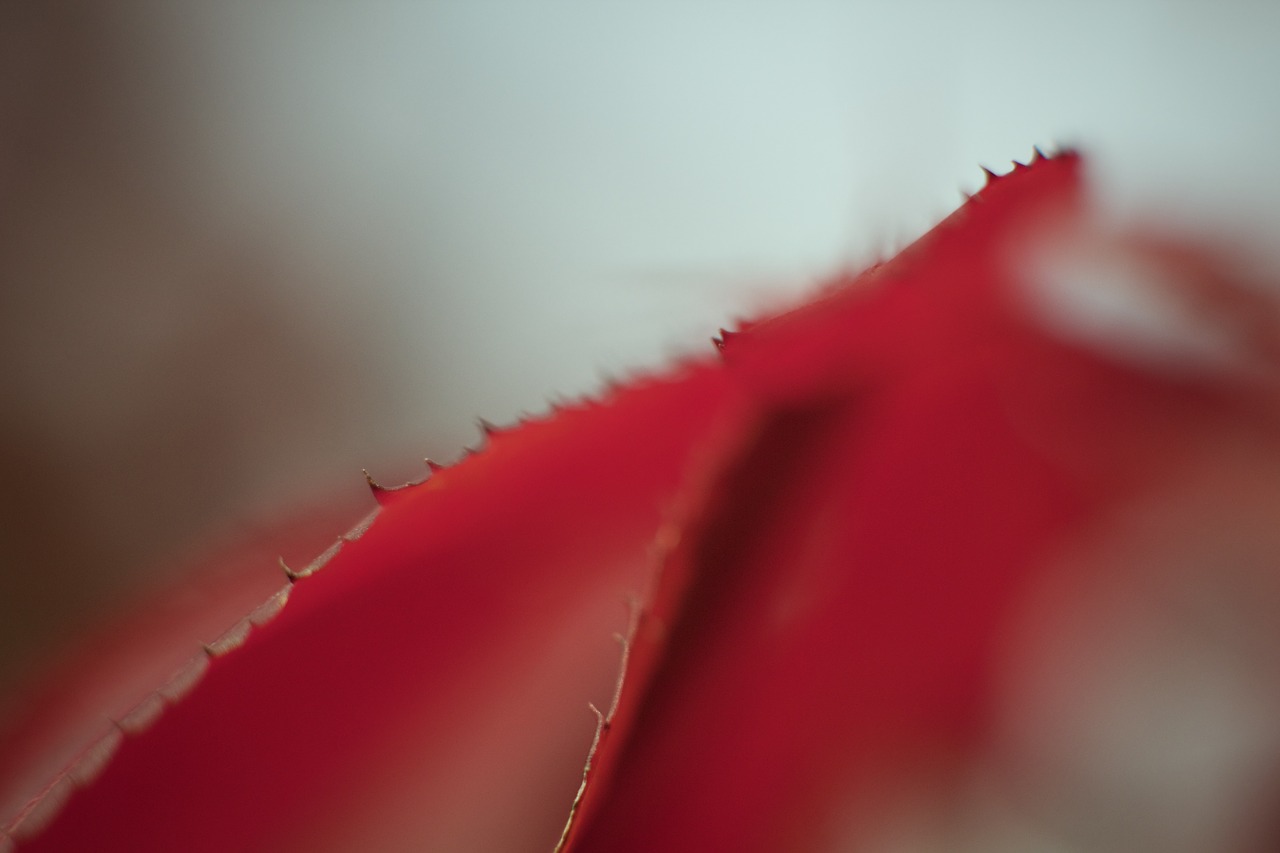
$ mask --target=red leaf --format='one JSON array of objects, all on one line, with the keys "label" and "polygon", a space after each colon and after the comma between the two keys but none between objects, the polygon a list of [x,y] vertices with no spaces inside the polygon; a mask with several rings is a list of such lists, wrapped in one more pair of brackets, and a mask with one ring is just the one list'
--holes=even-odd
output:
[{"label": "red leaf", "polygon": [[[563,843],[572,851],[817,849],[863,831],[878,803],[907,778],[966,778],[1002,737],[1013,635],[1044,585],[1066,571],[1067,586],[1100,583],[1110,557],[1069,558],[1133,507],[1160,501],[1221,458],[1225,435],[1249,450],[1242,458],[1280,460],[1274,304],[1229,283],[1209,256],[1150,242],[1073,237],[1082,220],[1078,157],[1066,153],[995,177],[962,208],[894,260],[834,284],[810,304],[720,336],[718,356],[507,431],[484,425],[489,447],[419,484],[389,491],[371,482],[380,508],[372,522],[210,651],[204,676],[151,723],[125,726],[103,746],[98,777],[75,768],[12,829],[25,850],[92,849],[108,837],[118,849],[548,849],[574,803]],[[1092,279],[1063,297],[1053,276],[1072,270],[1034,268],[1044,234],[1077,241],[1072,260],[1098,261],[1117,251],[1167,275],[1149,289],[1156,308],[1140,311],[1108,289],[1088,304]],[[625,672],[574,802],[592,726],[583,704],[605,705],[613,691],[618,653],[608,637],[625,625],[624,601],[648,587],[624,656]]]},{"label": "red leaf", "polygon": [[[731,372],[753,389],[757,413],[742,439],[724,446],[716,472],[691,509],[650,608],[641,615],[616,713],[603,729],[566,849],[574,851],[829,849],[835,824],[911,774],[977,763],[992,733],[994,707],[1006,676],[1007,634],[1028,597],[1068,547],[1117,508],[1159,491],[1214,432],[1245,421],[1259,425],[1269,457],[1280,458],[1275,386],[1154,373],[1047,335],[1020,292],[1010,242],[1076,205],[1078,160],[1069,154],[991,182],[973,201],[896,259],[844,284],[824,299],[739,334],[725,351]],[[1219,302],[1240,304],[1217,282]]]},{"label": "red leaf", "polygon": [[[617,646],[610,634],[625,628],[627,596],[641,587],[663,507],[724,393],[724,376],[706,366],[689,366],[667,380],[638,382],[604,402],[571,407],[549,420],[491,436],[491,447],[397,495],[355,541],[345,542],[323,567],[286,590],[289,602],[277,616],[252,629],[240,648],[217,649],[200,683],[143,731],[127,733],[100,778],[73,794],[55,821],[22,849],[92,849],[103,837],[128,850],[381,848],[409,832],[428,849],[549,848],[560,829],[592,734],[587,700],[605,701],[616,677]],[[487,802],[480,820],[463,804]]]}]

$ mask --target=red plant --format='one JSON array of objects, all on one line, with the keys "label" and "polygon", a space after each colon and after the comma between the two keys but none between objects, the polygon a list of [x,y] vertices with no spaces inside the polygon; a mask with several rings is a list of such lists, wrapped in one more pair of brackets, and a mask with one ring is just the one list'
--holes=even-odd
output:
[{"label": "red plant", "polygon": [[[143,703],[23,809],[7,829],[22,850],[551,849],[566,821],[561,847],[569,851],[863,849],[891,843],[1033,849],[1050,839],[1082,848],[1223,849],[1266,843],[1280,762],[1275,669],[1280,435],[1275,301],[1233,279],[1215,255],[1151,239],[1099,236],[1083,212],[1078,157],[1068,152],[995,177],[963,207],[894,259],[833,283],[807,305],[724,334],[716,354],[506,430],[486,427],[487,447],[413,486],[378,488],[375,513]],[[1140,711],[1136,756],[1124,756],[1130,717]],[[613,694],[618,655],[609,635],[624,630],[623,675]],[[52,723],[39,712],[32,726],[47,743]]]}]

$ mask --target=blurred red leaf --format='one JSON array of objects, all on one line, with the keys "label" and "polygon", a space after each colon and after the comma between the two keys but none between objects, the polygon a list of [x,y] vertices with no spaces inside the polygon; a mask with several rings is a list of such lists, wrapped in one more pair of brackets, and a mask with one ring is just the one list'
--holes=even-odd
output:
[{"label": "blurred red leaf", "polygon": [[[1111,327],[1058,329],[1025,280],[1029,241],[1072,234],[1081,207],[1078,157],[1068,152],[991,180],[971,201],[895,259],[835,283],[810,304],[725,335],[717,359],[689,364],[508,430],[485,427],[489,447],[417,485],[376,491],[378,514],[210,652],[180,696],[172,689],[106,739],[92,764],[72,768],[10,828],[25,850],[93,849],[109,838],[118,849],[548,849],[574,802],[567,850],[821,849],[911,768],[955,768],[972,762],[993,736],[1013,629],[1027,600],[1064,554],[1120,507],[1145,500],[1207,457],[1222,431],[1250,423],[1252,447],[1280,459],[1273,328],[1254,322],[1247,293],[1167,246],[1133,243],[1133,251],[1176,272],[1166,291],[1238,331],[1243,365],[1208,373],[1128,357],[1087,338],[1115,334]],[[617,694],[614,631],[624,630],[627,598],[644,589]],[[607,708],[582,789],[574,803],[591,734],[585,701]]]}]

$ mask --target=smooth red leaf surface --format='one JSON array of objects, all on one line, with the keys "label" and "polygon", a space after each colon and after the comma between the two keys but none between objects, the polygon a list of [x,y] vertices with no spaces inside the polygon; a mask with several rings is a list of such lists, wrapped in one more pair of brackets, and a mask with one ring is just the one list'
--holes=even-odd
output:
[{"label": "smooth red leaf surface", "polygon": [[50,663],[33,684],[18,692],[20,701],[0,710],[0,813],[8,818],[21,813],[31,800],[83,751],[119,737],[118,721],[127,720],[136,709],[154,706],[156,686],[166,684],[175,673],[198,673],[206,662],[198,653],[201,641],[213,642],[246,614],[279,591],[282,575],[265,570],[282,552],[302,561],[325,549],[333,541],[333,531],[349,524],[363,509],[336,501],[334,506],[313,507],[290,518],[212,541],[188,558],[180,580],[154,589],[124,612],[108,617],[61,658]]}]

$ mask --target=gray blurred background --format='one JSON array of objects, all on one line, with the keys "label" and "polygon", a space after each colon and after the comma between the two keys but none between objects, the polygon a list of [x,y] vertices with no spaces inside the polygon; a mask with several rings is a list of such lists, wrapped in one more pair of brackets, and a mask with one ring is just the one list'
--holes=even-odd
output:
[{"label": "gray blurred background", "polygon": [[1265,258],[1280,228],[1280,4],[1265,2],[934,3],[274,2],[0,2],[0,687],[131,592],[180,564],[186,542],[226,534],[300,504],[350,505],[353,521],[366,501],[360,467],[389,483],[420,477],[422,456],[448,460],[475,438],[474,415],[499,423],[620,374],[705,347],[719,325],[802,292],[823,276],[903,245],[981,185],[980,162],[1002,172],[1037,144],[1076,143],[1088,151],[1101,199],[1115,217],[1156,216],[1253,244]]}]

